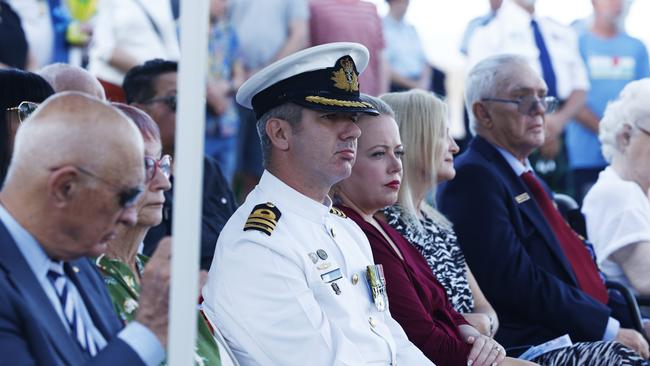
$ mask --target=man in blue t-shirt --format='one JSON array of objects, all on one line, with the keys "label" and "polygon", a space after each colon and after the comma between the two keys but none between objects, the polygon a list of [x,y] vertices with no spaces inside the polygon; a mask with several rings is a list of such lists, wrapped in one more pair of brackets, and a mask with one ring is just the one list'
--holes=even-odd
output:
[{"label": "man in blue t-shirt", "polygon": [[593,23],[584,28],[579,38],[580,52],[588,71],[591,87],[588,92],[586,105],[578,115],[577,121],[568,125],[566,132],[566,140],[570,167],[572,171],[576,199],[580,202],[589,189],[596,181],[599,173],[607,164],[601,153],[598,131],[599,122],[609,101],[615,99],[628,82],[649,76],[648,53],[642,42],[630,36],[619,28],[619,19],[623,11],[623,0],[592,0],[594,11]]}]

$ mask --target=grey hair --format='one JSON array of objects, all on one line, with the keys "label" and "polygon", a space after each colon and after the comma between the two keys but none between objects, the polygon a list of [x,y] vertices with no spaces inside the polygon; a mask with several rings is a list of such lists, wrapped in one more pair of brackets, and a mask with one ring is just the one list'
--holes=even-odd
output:
[{"label": "grey hair", "polygon": [[620,93],[617,99],[608,104],[601,121],[599,125],[599,139],[602,145],[601,149],[606,162],[611,163],[613,157],[616,153],[622,151],[617,141],[617,135],[622,132],[627,125],[634,130],[638,129],[635,124],[641,120],[646,118],[650,118],[650,105],[647,104],[650,99],[650,78],[644,78],[627,84]]},{"label": "grey hair", "polygon": [[508,65],[522,64],[529,65],[528,60],[523,56],[511,54],[501,54],[486,58],[475,65],[470,71],[466,79],[465,86],[465,105],[469,118],[470,131],[474,136],[476,133],[477,122],[472,110],[474,103],[481,101],[481,99],[494,96],[494,94],[511,75],[511,70]]},{"label": "grey hair", "polygon": [[270,110],[265,113],[258,119],[256,127],[260,139],[263,161],[263,166],[267,169],[271,158],[271,150],[272,144],[270,139],[266,132],[266,125],[269,120],[273,118],[278,118],[287,121],[293,129],[297,128],[302,118],[302,107],[296,104],[290,103],[285,103]]},{"label": "grey hair", "polygon": [[364,102],[371,104],[379,113],[381,115],[386,115],[395,118],[395,113],[388,103],[377,97],[362,93],[359,98]]}]

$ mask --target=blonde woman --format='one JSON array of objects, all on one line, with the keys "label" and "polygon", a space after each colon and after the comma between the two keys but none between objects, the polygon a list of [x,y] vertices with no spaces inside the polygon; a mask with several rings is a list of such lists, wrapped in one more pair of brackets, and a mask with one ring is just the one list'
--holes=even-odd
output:
[{"label": "blonde woman", "polygon": [[[412,90],[407,92],[384,94],[381,98],[393,108],[403,142],[409,152],[403,159],[404,175],[398,195],[397,203],[386,208],[383,212],[389,225],[396,229],[416,248],[422,253],[433,273],[443,286],[455,310],[462,314],[469,323],[486,336],[494,336],[499,326],[498,316],[481,291],[466,262],[450,223],[445,217],[425,201],[426,194],[435,187],[437,183],[452,179],[455,174],[453,166],[453,154],[458,153],[458,148],[449,136],[449,128],[446,120],[447,108],[443,101],[432,94],[421,90]],[[447,139],[451,145],[451,149],[444,149]]]}]

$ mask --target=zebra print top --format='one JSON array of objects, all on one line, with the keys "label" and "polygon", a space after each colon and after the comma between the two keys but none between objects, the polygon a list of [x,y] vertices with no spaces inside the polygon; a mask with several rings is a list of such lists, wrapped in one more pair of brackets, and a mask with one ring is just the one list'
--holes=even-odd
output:
[{"label": "zebra print top", "polygon": [[429,217],[422,212],[423,217],[420,221],[422,227],[408,223],[405,218],[406,212],[398,205],[388,206],[383,211],[389,225],[395,229],[411,243],[423,255],[437,280],[442,284],[451,303],[455,310],[460,313],[470,313],[474,307],[474,301],[465,270],[466,266],[466,261],[461,249],[457,242],[457,237],[453,230],[439,226]]}]

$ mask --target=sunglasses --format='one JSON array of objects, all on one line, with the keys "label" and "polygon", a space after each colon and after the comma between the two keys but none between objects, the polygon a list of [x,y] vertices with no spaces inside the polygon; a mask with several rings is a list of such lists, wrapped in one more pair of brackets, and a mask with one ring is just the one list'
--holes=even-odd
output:
[{"label": "sunglasses", "polygon": [[133,207],[140,197],[144,191],[142,187],[136,187],[125,189],[119,187],[111,183],[91,172],[85,169],[78,166],[75,166],[76,169],[82,173],[104,184],[109,187],[118,194],[118,203],[121,208],[125,209]]},{"label": "sunglasses", "polygon": [[163,155],[160,159],[156,159],[148,156],[145,156],[146,182],[153,180],[158,170],[168,179],[171,175],[172,169],[172,159],[170,155]]},{"label": "sunglasses", "polygon": [[160,97],[156,97],[143,102],[142,101],[143,104],[162,103],[166,105],[171,111],[176,112],[177,100],[177,96],[175,95],[170,95],[168,96]]},{"label": "sunglasses", "polygon": [[539,98],[534,95],[531,95],[513,100],[508,99],[490,98],[483,98],[480,100],[490,102],[509,103],[516,104],[518,112],[524,115],[532,115],[536,110],[538,106],[542,107],[544,113],[549,114],[554,112],[559,105],[558,99],[550,96]]},{"label": "sunglasses", "polygon": [[39,104],[37,103],[27,101],[23,101],[16,107],[7,108],[6,111],[17,111],[20,123],[23,123],[37,108]]}]

